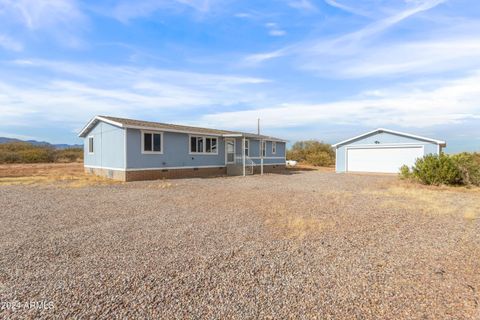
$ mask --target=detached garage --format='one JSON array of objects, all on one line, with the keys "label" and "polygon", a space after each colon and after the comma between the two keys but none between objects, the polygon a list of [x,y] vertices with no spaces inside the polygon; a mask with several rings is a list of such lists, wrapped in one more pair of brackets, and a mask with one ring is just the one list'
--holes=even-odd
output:
[{"label": "detached garage", "polygon": [[447,146],[445,141],[438,140],[405,133],[381,128],[352,138],[333,145],[336,149],[336,172],[361,172],[384,173],[398,173],[401,166],[404,165],[412,166],[417,158],[422,157],[427,154],[439,154],[442,148]]}]

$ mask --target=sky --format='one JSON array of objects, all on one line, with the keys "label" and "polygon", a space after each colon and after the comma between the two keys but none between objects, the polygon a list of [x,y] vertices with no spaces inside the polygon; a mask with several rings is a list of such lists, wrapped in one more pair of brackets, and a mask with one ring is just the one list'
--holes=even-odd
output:
[{"label": "sky", "polygon": [[280,137],[291,141],[314,139],[334,143],[380,127],[446,140],[449,152],[480,150],[480,2],[476,0],[270,0],[245,1],[225,0],[107,0],[103,1],[49,0],[0,0],[0,136],[42,140],[54,143],[79,143],[78,132],[94,115],[107,115],[171,123],[256,132],[257,118],[261,119],[262,133]]}]

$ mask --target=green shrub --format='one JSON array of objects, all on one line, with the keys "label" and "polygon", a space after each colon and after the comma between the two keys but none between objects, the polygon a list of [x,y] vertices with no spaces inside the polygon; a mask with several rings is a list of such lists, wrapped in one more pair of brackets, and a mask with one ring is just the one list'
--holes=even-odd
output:
[{"label": "green shrub", "polygon": [[317,153],[306,154],[306,162],[312,165],[317,166],[328,166],[332,164],[331,160],[331,156],[328,153],[321,151]]},{"label": "green shrub", "polygon": [[402,179],[413,179],[429,185],[438,185],[442,184],[449,185],[473,185],[480,186],[480,153],[469,153],[465,152],[460,154],[450,155],[443,154],[439,155],[428,155],[417,160],[411,169],[406,166],[401,167],[399,175]]},{"label": "green shrub", "polygon": [[452,156],[452,159],[461,173],[462,183],[466,185],[473,185],[480,186],[480,154],[463,152]]},{"label": "green shrub", "polygon": [[335,152],[331,145],[321,142],[313,140],[306,141],[299,141],[295,143],[292,147],[287,153],[287,159],[311,164],[317,166],[329,166],[335,164]]},{"label": "green shrub", "polygon": [[405,180],[413,178],[412,177],[412,173],[410,169],[407,165],[403,165],[400,169],[400,173],[399,174],[401,179],[405,179]]},{"label": "green shrub", "polygon": [[451,185],[462,184],[462,175],[454,160],[449,155],[443,154],[437,155],[430,154],[416,160],[414,167],[412,169],[412,176],[421,182],[428,185],[442,185],[440,184]]}]

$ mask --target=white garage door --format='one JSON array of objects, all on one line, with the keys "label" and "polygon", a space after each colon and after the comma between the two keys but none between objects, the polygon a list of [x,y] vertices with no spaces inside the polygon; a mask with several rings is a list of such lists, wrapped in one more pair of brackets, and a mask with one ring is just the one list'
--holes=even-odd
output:
[{"label": "white garage door", "polygon": [[419,146],[411,146],[407,147],[381,147],[355,148],[347,149],[347,171],[352,172],[368,172],[391,173],[397,173],[402,165],[412,166],[417,158],[423,157],[424,154],[423,147]]}]

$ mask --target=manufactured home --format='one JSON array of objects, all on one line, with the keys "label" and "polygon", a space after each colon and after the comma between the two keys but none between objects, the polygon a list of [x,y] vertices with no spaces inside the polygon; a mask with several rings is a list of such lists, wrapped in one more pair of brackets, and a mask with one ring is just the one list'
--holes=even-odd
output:
[{"label": "manufactured home", "polygon": [[411,167],[417,159],[429,154],[440,154],[442,150],[446,145],[445,141],[420,136],[386,129],[380,128],[338,143],[332,146],[336,149],[336,172],[361,172],[384,173],[398,173],[401,166],[406,165]]},{"label": "manufactured home", "polygon": [[231,175],[245,175],[259,173],[280,172],[285,169],[286,145],[286,140],[268,136],[250,133],[194,127],[105,116],[96,116],[79,132],[79,137],[84,138],[84,163],[85,171],[91,173],[122,181],[149,180],[167,178],[200,177]]}]

